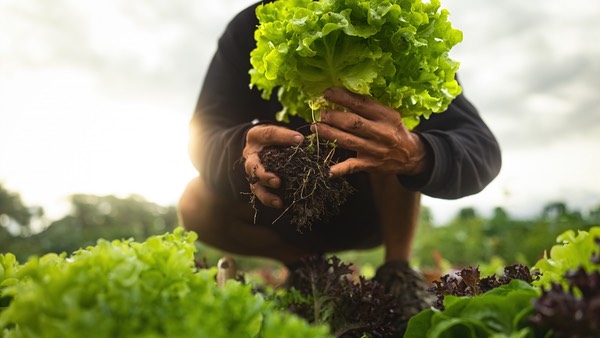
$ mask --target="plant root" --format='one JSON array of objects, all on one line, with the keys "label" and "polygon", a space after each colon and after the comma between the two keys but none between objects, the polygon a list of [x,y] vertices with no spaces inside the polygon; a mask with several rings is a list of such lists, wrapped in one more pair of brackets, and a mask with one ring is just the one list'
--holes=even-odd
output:
[{"label": "plant root", "polygon": [[[345,179],[340,177],[334,178],[329,178],[329,168],[335,163],[334,156],[336,145],[330,142],[320,142],[314,133],[306,138],[304,142],[300,145],[288,147],[282,146],[272,146],[266,147],[258,154],[261,162],[267,171],[275,173],[281,180],[281,187],[275,191],[284,201],[284,211],[272,222],[285,221],[296,226],[297,230],[301,232],[305,229],[311,230],[314,223],[318,221],[323,221],[330,217],[338,214],[341,206],[345,203],[348,197],[353,193],[354,189]],[[255,207],[256,198],[252,195],[251,202]]]}]

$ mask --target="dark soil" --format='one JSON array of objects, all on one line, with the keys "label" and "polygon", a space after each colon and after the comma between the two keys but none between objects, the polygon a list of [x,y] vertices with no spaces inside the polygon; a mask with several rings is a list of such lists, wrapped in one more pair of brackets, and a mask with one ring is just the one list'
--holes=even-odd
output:
[{"label": "dark soil", "polygon": [[[320,142],[315,134],[307,137],[301,145],[289,147],[277,146],[266,147],[258,154],[261,162],[267,171],[275,173],[281,180],[281,187],[274,192],[283,199],[284,207],[280,216],[273,222],[284,221],[296,226],[297,230],[301,232],[305,229],[310,230],[315,222],[326,220],[328,217],[338,214],[341,207],[353,191],[353,187],[343,178],[329,178],[329,167],[335,163],[334,156],[336,148],[332,143]],[[252,203],[256,203],[253,195]]]}]

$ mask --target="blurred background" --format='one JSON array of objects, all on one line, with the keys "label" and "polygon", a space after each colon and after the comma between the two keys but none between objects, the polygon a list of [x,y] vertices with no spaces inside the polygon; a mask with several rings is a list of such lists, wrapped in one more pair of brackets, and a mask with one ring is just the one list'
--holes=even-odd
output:
[{"label": "blurred background", "polygon": [[[68,251],[94,243],[96,238],[142,237],[178,226],[175,205],[186,183],[197,174],[187,158],[187,126],[209,62],[225,25],[237,12],[251,4],[252,0],[187,1],[181,0],[78,1],[74,0],[0,0],[0,252],[17,252],[20,259],[50,251]],[[451,202],[425,197],[421,231],[426,231],[416,244],[415,261],[423,265],[440,266],[442,261],[463,264],[481,261],[531,261],[553,242],[557,233],[568,228],[585,228],[600,223],[600,155],[600,43],[600,2],[585,0],[543,0],[519,1],[445,0],[442,5],[450,10],[453,24],[464,32],[464,41],[453,50],[452,57],[461,62],[460,77],[465,95],[473,102],[498,138],[503,150],[503,168],[498,178],[480,194]],[[351,253],[347,259],[361,259]]]}]

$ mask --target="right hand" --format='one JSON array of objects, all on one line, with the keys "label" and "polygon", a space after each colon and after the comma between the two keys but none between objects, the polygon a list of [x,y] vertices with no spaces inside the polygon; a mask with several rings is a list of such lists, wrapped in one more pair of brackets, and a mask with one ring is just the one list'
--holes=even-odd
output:
[{"label": "right hand", "polygon": [[284,127],[272,125],[258,125],[249,129],[246,135],[246,143],[242,154],[244,158],[245,171],[251,182],[250,187],[254,194],[260,201],[264,205],[275,208],[283,208],[283,201],[279,196],[271,192],[269,188],[278,189],[282,181],[278,176],[271,172],[267,172],[261,163],[258,154],[265,146],[276,145],[291,146],[301,144],[304,138],[302,134]]}]

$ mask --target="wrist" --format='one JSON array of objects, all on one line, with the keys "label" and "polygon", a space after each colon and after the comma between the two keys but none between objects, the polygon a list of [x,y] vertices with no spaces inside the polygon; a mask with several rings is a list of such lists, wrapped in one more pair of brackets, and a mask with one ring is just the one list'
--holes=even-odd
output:
[{"label": "wrist", "polygon": [[415,143],[415,150],[413,153],[413,157],[412,162],[414,165],[411,171],[407,175],[415,177],[428,177],[432,171],[433,165],[433,158],[432,151],[425,140],[417,133],[411,133]]}]

